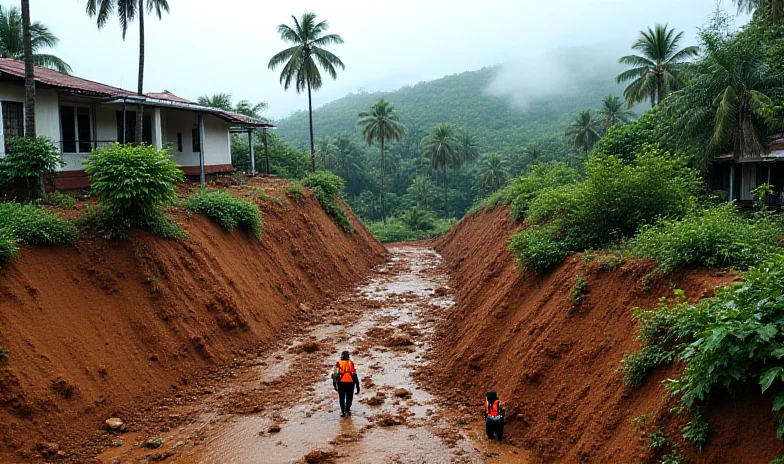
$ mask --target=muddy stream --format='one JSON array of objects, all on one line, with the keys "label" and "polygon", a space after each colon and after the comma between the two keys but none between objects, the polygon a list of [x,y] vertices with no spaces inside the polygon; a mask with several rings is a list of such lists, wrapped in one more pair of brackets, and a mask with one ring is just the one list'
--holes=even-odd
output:
[{"label": "muddy stream", "polygon": [[[427,463],[527,462],[520,449],[487,441],[478,409],[476,422],[466,423],[437,405],[436,400],[417,381],[426,382],[427,374],[413,376],[416,367],[425,363],[430,335],[437,320],[432,314],[451,308],[453,300],[439,255],[430,248],[402,246],[391,248],[391,260],[379,268],[358,288],[335,299],[325,311],[319,322],[296,333],[284,334],[288,342],[269,355],[248,361],[247,366],[230,374],[223,386],[184,410],[171,410],[171,414],[186,414],[185,424],[154,437],[126,434],[99,457],[102,462],[121,463],[164,461],[190,464],[207,463]],[[355,395],[352,416],[341,419],[339,405],[328,374],[343,349],[351,351],[362,385],[361,394]]]}]

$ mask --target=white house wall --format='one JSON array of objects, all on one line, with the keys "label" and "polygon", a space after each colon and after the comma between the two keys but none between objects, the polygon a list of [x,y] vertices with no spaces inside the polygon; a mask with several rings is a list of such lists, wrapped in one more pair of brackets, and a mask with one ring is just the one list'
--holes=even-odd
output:
[{"label": "white house wall", "polygon": [[[37,135],[50,138],[55,143],[59,143],[60,139],[59,112],[59,97],[58,92],[50,89],[36,88],[36,129]],[[25,99],[25,91],[23,86],[12,84],[4,83],[0,85],[0,101],[11,101],[24,103]],[[2,124],[0,124],[0,134],[2,134]]]},{"label": "white house wall", "polygon": [[[200,153],[194,150],[192,135],[193,129],[198,129],[198,118],[195,112],[186,111],[164,108],[162,112],[162,125],[164,136],[164,143],[170,147],[170,153],[178,164],[185,166],[198,166]],[[204,115],[205,165],[209,166],[216,165],[226,165],[231,164],[231,158],[229,150],[229,125],[223,121],[211,115]],[[177,147],[177,133],[182,133],[182,140],[183,152],[178,152]]]}]

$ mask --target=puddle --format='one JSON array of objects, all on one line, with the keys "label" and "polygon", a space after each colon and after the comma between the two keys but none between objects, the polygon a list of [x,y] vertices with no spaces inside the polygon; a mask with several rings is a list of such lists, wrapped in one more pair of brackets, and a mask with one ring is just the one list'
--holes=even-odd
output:
[{"label": "puddle", "polygon": [[[517,450],[484,441],[474,425],[460,426],[436,405],[431,395],[416,384],[411,374],[426,352],[433,321],[427,314],[432,306],[450,307],[452,298],[434,290],[447,285],[447,277],[437,272],[441,257],[431,249],[416,247],[392,248],[393,258],[324,322],[295,337],[289,346],[252,363],[241,376],[222,392],[229,404],[241,398],[255,412],[240,414],[225,411],[206,400],[196,411],[188,425],[167,432],[164,446],[156,453],[167,462],[190,463],[286,463],[309,462],[359,463],[438,463],[525,462]],[[351,417],[341,418],[336,394],[333,390],[329,373],[342,350],[350,350],[363,386],[360,396],[355,394]],[[134,458],[156,459],[154,454],[137,443],[107,451],[99,457],[104,462],[134,462]],[[297,348],[309,343],[314,352],[303,353]],[[342,325],[342,310],[350,323]]]}]

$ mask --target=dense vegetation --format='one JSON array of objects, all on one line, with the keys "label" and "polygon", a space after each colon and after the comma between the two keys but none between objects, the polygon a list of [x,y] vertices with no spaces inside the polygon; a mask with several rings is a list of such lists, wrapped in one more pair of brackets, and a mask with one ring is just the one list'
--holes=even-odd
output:
[{"label": "dense vegetation", "polygon": [[199,190],[192,194],[187,200],[185,204],[188,209],[197,213],[203,214],[214,221],[223,228],[232,232],[238,225],[247,228],[255,238],[261,239],[263,231],[263,220],[257,205],[241,199],[232,197],[229,192],[217,190]]}]

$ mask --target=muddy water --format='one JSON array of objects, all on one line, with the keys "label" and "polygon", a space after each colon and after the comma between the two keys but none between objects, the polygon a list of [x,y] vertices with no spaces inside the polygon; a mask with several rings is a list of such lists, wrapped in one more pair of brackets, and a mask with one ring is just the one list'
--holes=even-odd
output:
[{"label": "muddy water", "polygon": [[[283,463],[306,462],[367,463],[431,463],[526,462],[519,451],[481,438],[481,424],[463,424],[438,407],[434,399],[412,377],[413,368],[422,363],[428,347],[428,338],[435,320],[428,312],[436,307],[448,308],[453,304],[451,295],[444,291],[448,278],[439,271],[440,256],[432,249],[416,247],[392,248],[392,260],[378,270],[369,281],[354,292],[344,318],[336,310],[336,315],[294,337],[290,344],[255,364],[217,395],[224,397],[243,394],[249,389],[261,394],[257,401],[266,405],[253,414],[226,413],[206,404],[195,413],[187,425],[169,432],[162,448],[169,456],[167,462],[194,463]],[[361,394],[355,397],[351,417],[342,418],[329,373],[342,350],[350,350],[363,386]],[[101,455],[104,462],[129,462],[144,457],[144,447],[130,445]],[[300,381],[292,381],[296,370],[303,370],[303,363],[318,363],[315,375]],[[297,390],[296,402],[289,404],[280,388]],[[307,343],[315,344],[316,352],[306,356],[298,348]]]}]

